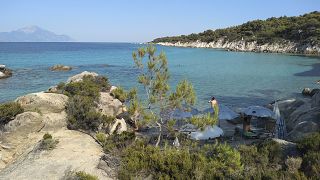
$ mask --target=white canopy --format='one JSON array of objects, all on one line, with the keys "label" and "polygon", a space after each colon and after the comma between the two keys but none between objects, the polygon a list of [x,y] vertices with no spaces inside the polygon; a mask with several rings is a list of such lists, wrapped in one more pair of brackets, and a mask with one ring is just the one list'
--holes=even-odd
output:
[{"label": "white canopy", "polygon": [[[236,118],[239,117],[239,114],[232,110],[228,107],[224,105],[220,104],[219,105],[219,120],[231,120]],[[212,108],[209,108],[205,110],[204,113],[208,113],[208,112],[212,113],[214,112]]]},{"label": "white canopy", "polygon": [[205,140],[213,138],[215,138],[219,137],[223,135],[223,130],[217,126],[210,126],[206,127],[204,131],[196,130],[198,131],[192,132],[190,133],[191,139],[198,140]]},{"label": "white canopy", "polygon": [[249,106],[249,107],[242,109],[241,112],[247,115],[258,117],[274,117],[274,113],[270,109],[260,106]]}]

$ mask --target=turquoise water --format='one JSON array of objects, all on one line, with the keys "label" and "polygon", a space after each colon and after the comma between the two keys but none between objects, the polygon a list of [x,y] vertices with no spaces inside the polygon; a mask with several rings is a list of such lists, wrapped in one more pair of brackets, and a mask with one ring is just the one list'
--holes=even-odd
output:
[{"label": "turquoise water", "polygon": [[[212,95],[218,98],[219,102],[232,108],[253,105],[264,105],[274,100],[288,97],[296,95],[305,87],[318,87],[314,82],[320,78],[319,57],[314,57],[294,56],[290,55],[235,52],[230,52],[221,50],[207,49],[183,48],[167,47],[157,46],[158,50],[162,50],[166,52],[169,62],[169,66],[171,74],[171,85],[173,88],[180,79],[189,79],[193,84],[198,97],[196,108],[204,109],[208,106],[207,101]],[[121,43],[0,43],[0,64],[5,64],[14,71],[14,76],[7,79],[0,80],[0,102],[13,100],[17,97],[28,93],[42,91],[53,85],[65,80],[72,75],[85,71],[94,71],[100,74],[108,76],[112,84],[116,85],[120,85],[126,88],[137,85],[136,81],[137,71],[134,67],[131,55],[134,50],[141,46],[137,44]],[[52,72],[48,70],[51,65],[60,64],[73,66],[74,70],[67,72]]]}]

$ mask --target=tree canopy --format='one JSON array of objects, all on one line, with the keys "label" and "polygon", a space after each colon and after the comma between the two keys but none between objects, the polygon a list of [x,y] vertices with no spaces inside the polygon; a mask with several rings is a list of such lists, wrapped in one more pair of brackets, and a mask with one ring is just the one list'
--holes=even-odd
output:
[{"label": "tree canopy", "polygon": [[222,29],[212,30],[207,30],[201,33],[195,34],[167,37],[158,38],[152,41],[153,43],[164,42],[169,42],[173,43],[180,42],[192,42],[196,41],[207,42],[212,42],[222,38],[226,41],[235,41],[244,40],[248,42],[255,41],[259,44],[262,44],[288,41],[296,43],[303,44],[320,45],[320,12],[316,11],[310,13],[299,16],[287,17],[285,16],[277,18],[273,17],[265,20],[255,20],[247,22],[241,25],[236,26]]}]

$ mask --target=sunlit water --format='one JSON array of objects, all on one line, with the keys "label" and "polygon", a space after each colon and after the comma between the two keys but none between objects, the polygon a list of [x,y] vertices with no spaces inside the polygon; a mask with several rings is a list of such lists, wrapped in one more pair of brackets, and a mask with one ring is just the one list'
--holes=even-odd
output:
[{"label": "sunlit water", "polygon": [[[223,104],[231,108],[240,107],[244,107],[250,105],[264,105],[274,100],[288,97],[295,96],[305,87],[317,87],[315,81],[319,79],[320,72],[319,67],[320,59],[316,57],[295,56],[282,54],[273,54],[234,52],[210,49],[181,48],[157,46],[158,50],[163,50],[167,54],[171,76],[171,87],[174,88],[178,81],[184,79],[190,80],[193,84],[198,97],[196,107],[199,109],[205,109],[208,105],[208,99],[214,96]],[[14,76],[7,79],[0,80],[0,102],[12,100],[24,94],[46,90],[47,88],[67,79],[69,77],[83,71],[94,71],[100,74],[108,76],[113,85],[120,85],[126,88],[137,86],[136,80],[137,74],[137,70],[133,67],[132,52],[142,45],[125,43],[0,43],[0,64],[4,64],[14,72]],[[74,70],[67,72],[50,72],[49,67],[56,64],[61,64],[73,66]]]}]

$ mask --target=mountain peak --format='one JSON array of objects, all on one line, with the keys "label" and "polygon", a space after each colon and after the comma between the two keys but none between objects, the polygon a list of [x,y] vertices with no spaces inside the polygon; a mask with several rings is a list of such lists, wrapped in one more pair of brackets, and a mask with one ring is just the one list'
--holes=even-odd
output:
[{"label": "mountain peak", "polygon": [[32,26],[27,26],[19,29],[16,31],[27,33],[33,33],[39,30],[44,30],[39,27],[34,25],[30,25]]},{"label": "mountain peak", "polygon": [[28,26],[9,32],[0,32],[0,42],[67,42],[74,41],[73,39],[68,36],[64,35],[58,35],[54,33],[34,25],[30,26]]}]

